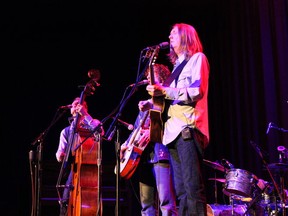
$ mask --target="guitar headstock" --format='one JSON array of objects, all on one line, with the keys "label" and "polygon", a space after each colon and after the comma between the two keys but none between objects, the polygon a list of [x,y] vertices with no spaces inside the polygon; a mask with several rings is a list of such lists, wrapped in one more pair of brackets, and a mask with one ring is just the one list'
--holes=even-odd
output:
[{"label": "guitar headstock", "polygon": [[154,48],[156,49],[151,50],[150,63],[150,64],[154,64],[155,63],[157,58],[158,58],[159,51],[159,47]]},{"label": "guitar headstock", "polygon": [[150,51],[151,53],[148,67],[150,76],[150,82],[151,84],[155,84],[155,80],[153,66],[155,63],[157,59],[160,47],[157,46],[156,48],[150,50],[152,51]]}]

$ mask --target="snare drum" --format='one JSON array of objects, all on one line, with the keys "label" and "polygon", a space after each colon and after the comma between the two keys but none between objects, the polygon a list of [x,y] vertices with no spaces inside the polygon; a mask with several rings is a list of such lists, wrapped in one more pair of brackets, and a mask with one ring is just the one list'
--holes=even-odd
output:
[{"label": "snare drum", "polygon": [[223,190],[224,194],[229,195],[227,196],[234,195],[242,197],[253,198],[252,193],[258,180],[258,178],[253,174],[245,170],[237,169],[229,169],[226,175],[226,180],[225,185]]}]

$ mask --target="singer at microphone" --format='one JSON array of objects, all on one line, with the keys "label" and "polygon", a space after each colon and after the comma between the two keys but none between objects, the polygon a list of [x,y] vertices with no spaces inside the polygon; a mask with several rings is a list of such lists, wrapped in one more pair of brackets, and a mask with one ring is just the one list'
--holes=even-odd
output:
[{"label": "singer at microphone", "polygon": [[144,85],[149,84],[149,81],[147,80],[143,80],[137,83],[130,84],[129,87],[140,86]]}]

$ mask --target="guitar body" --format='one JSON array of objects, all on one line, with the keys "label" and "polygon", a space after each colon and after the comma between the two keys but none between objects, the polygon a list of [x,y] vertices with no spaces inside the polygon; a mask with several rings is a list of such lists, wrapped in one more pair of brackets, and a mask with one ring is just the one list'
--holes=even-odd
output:
[{"label": "guitar body", "polygon": [[127,179],[125,180],[130,179],[135,172],[137,167],[139,164],[142,153],[148,145],[150,141],[149,138],[149,129],[144,129],[143,127],[148,116],[149,112],[147,110],[146,112],[141,120],[139,125],[133,132],[129,141],[127,145],[128,148],[125,151],[123,157],[120,161],[119,168],[119,173],[122,178]]},{"label": "guitar body", "polygon": [[120,176],[125,179],[127,180],[130,179],[135,172],[137,167],[138,167],[143,150],[142,149],[135,146],[131,146],[127,148],[124,155],[120,162]]},{"label": "guitar body", "polygon": [[163,126],[162,115],[162,111],[154,109],[150,109],[149,112],[151,122],[150,123],[150,140],[153,142],[162,143],[163,133]]},{"label": "guitar body", "polygon": [[145,149],[148,145],[150,141],[149,140],[149,130],[145,129],[147,130],[141,131],[140,136],[136,141],[125,150],[123,158],[120,161],[120,176],[126,180],[131,178],[139,164],[141,157],[142,154]]}]

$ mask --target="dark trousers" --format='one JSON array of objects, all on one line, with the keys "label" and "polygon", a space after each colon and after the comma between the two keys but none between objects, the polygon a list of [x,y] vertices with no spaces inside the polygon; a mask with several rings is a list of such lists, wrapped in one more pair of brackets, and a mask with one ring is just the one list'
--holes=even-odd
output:
[{"label": "dark trousers", "polygon": [[197,132],[191,129],[191,138],[188,140],[184,140],[181,135],[181,134],[171,143],[168,146],[171,157],[171,162],[173,171],[174,179],[174,183],[177,197],[179,200],[179,216],[207,216],[206,203],[206,197],[205,184],[202,170],[203,166],[203,156],[204,150],[203,145],[199,136],[199,132]]},{"label": "dark trousers", "polygon": [[73,174],[71,170],[66,181],[66,187],[64,189],[62,196],[62,200],[60,202],[60,212],[59,216],[67,216],[67,211],[69,200],[71,188],[70,186],[72,186]]}]

